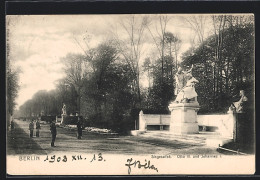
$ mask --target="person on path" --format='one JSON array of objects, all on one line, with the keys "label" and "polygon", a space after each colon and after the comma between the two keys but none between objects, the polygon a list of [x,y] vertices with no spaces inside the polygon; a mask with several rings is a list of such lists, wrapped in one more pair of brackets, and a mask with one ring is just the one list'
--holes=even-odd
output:
[{"label": "person on path", "polygon": [[14,128],[14,120],[12,118],[11,123],[11,130],[15,129]]},{"label": "person on path", "polygon": [[57,133],[56,128],[55,120],[53,120],[50,125],[50,129],[52,136],[51,147],[54,147],[54,143],[56,138]]},{"label": "person on path", "polygon": [[77,138],[80,139],[81,139],[82,135],[82,131],[83,127],[82,129],[82,124],[80,120],[80,118],[78,118],[77,125]]},{"label": "person on path", "polygon": [[30,137],[31,139],[33,136],[34,124],[33,119],[32,119],[29,125]]},{"label": "person on path", "polygon": [[39,119],[37,119],[36,124],[36,137],[39,137],[40,130],[41,128],[40,124]]}]

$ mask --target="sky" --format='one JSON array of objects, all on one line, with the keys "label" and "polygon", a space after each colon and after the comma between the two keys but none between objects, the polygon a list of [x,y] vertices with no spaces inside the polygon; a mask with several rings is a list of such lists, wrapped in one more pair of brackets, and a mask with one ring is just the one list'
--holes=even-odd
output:
[{"label": "sky", "polygon": [[[107,39],[116,28],[120,37],[124,37],[126,34],[120,26],[118,26],[119,18],[123,16],[127,17],[130,15],[10,15],[6,17],[7,37],[10,49],[10,59],[14,67],[19,67],[21,71],[19,83],[20,87],[19,93],[16,101],[18,105],[17,108],[34,95],[38,90],[50,90],[55,89],[55,82],[65,76],[62,70],[63,65],[60,60],[61,58],[66,56],[67,53],[83,53],[83,52],[77,41],[86,49],[83,39],[87,34],[91,37],[89,41],[90,47],[95,47],[101,42]],[[167,26],[167,30],[179,36],[182,42],[179,56],[190,47],[190,40],[194,35],[193,31],[184,23],[181,15],[168,15],[172,17]],[[141,61],[146,57],[156,51],[151,51],[155,46],[152,39],[144,46],[143,56],[141,57]],[[151,30],[156,32],[155,24],[151,24]],[[147,81],[143,76],[142,80],[144,87]],[[149,35],[148,31],[145,31],[145,35]],[[156,15],[150,15],[153,19]],[[139,17],[142,15],[134,15]]]}]

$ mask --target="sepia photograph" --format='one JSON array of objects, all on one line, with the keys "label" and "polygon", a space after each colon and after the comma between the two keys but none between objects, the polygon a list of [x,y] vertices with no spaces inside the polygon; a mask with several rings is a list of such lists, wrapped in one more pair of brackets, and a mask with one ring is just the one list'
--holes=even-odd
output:
[{"label": "sepia photograph", "polygon": [[224,175],[241,174],[246,175],[255,173],[255,14],[243,13],[245,14],[121,14],[39,15],[6,15],[6,155],[6,170],[8,175],[200,175]]}]

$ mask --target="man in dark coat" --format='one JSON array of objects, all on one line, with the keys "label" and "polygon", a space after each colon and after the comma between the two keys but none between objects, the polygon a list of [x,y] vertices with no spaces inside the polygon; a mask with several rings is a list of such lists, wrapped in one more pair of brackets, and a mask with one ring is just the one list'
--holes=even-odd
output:
[{"label": "man in dark coat", "polygon": [[50,129],[52,136],[51,147],[54,147],[54,144],[56,137],[57,134],[55,121],[52,121],[51,125],[50,123]]},{"label": "man in dark coat", "polygon": [[11,123],[11,130],[15,129],[14,128],[14,120],[12,118]]},{"label": "man in dark coat", "polygon": [[82,124],[80,120],[80,118],[78,118],[77,125],[77,131],[78,131],[77,135],[78,139],[81,139],[82,135],[82,131],[83,127],[82,129]]},{"label": "man in dark coat", "polygon": [[41,129],[39,120],[37,120],[36,123],[36,137],[39,137],[39,133],[40,129]]},{"label": "man in dark coat", "polygon": [[31,139],[33,137],[34,123],[32,119],[29,125],[30,137]]}]

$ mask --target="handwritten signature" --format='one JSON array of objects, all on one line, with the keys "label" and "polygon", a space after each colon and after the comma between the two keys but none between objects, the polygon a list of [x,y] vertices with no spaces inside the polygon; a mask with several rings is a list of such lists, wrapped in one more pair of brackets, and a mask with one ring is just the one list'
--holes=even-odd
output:
[{"label": "handwritten signature", "polygon": [[131,172],[131,167],[133,167],[131,166],[136,167],[140,169],[142,168],[146,169],[150,169],[154,170],[158,172],[158,170],[155,166],[150,164],[150,159],[147,163],[147,161],[145,158],[145,162],[144,164],[140,164],[142,163],[138,160],[134,160],[132,158],[128,159],[127,158],[127,163],[129,163],[124,165],[128,167],[128,174],[132,173]]}]

